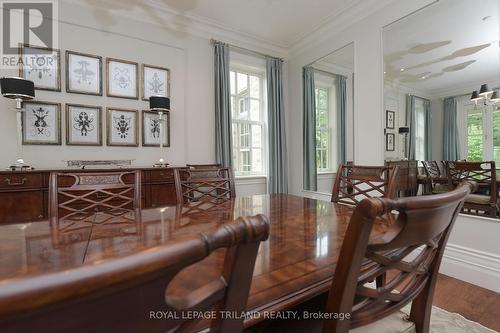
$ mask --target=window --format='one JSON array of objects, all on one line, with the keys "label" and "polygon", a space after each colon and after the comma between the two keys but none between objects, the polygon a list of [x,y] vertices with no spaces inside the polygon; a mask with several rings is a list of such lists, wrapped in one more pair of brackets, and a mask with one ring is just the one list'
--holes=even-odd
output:
[{"label": "window", "polygon": [[231,106],[232,118],[233,160],[235,175],[262,175],[266,174],[266,119],[264,99],[264,79],[263,74],[253,73],[249,71],[239,70],[234,69],[230,73]]},{"label": "window", "polygon": [[329,110],[330,101],[329,90],[327,87],[319,87],[315,89],[316,107],[316,165],[318,171],[326,171],[331,169],[331,164],[329,155],[330,145]]},{"label": "window", "polygon": [[467,140],[466,144],[467,148],[467,152],[466,159],[472,161],[487,161],[494,160],[498,169],[500,165],[500,109],[493,109],[489,107],[485,107],[473,104],[466,100],[466,111],[467,133]]},{"label": "window", "polygon": [[483,147],[484,143],[483,138],[484,138],[483,131],[483,115],[481,110],[470,110],[467,116],[467,161],[479,161],[483,160]]},{"label": "window", "polygon": [[426,142],[425,131],[426,133],[425,124],[425,115],[424,100],[417,98],[415,101],[415,159],[419,161],[426,161]]}]

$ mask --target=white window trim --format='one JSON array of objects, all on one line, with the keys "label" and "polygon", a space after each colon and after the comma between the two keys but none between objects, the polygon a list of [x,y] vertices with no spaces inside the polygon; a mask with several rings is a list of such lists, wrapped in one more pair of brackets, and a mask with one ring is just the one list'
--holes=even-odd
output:
[{"label": "white window trim", "polygon": [[332,92],[333,94],[334,85],[330,83],[323,82],[320,80],[315,80],[315,84],[316,88],[320,88],[327,89],[328,93],[327,123],[328,139],[328,145],[327,149],[328,155],[327,164],[327,168],[317,168],[317,173],[319,174],[330,173],[334,172],[334,158],[335,154],[334,145],[334,134],[333,127],[331,121],[332,104],[333,99]]},{"label": "white window trim", "polygon": [[[262,83],[260,87],[261,116],[262,122],[256,121],[235,119],[231,119],[231,128],[233,123],[239,123],[261,125],[262,127],[262,158],[263,164],[262,166],[263,172],[250,172],[240,173],[235,170],[235,178],[239,179],[260,178],[267,178],[268,174],[268,135],[267,112],[266,79],[266,74],[264,69],[256,68],[240,64],[230,63],[230,71],[238,72],[259,77]],[[231,93],[230,96],[234,96]]]}]

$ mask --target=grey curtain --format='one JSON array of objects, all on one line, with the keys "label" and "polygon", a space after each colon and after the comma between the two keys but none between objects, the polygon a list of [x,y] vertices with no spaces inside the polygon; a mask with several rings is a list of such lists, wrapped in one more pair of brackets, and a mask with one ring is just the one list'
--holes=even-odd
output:
[{"label": "grey curtain", "polygon": [[460,155],[459,144],[458,128],[457,123],[457,103],[455,97],[449,97],[444,99],[444,121],[443,144],[443,160],[458,160]]},{"label": "grey curtain", "polygon": [[337,147],[338,163],[344,164],[346,161],[346,101],[347,97],[346,92],[346,77],[340,75],[336,75],[336,89],[337,123]]},{"label": "grey curtain", "polygon": [[313,67],[304,67],[303,70],[303,186],[305,190],[316,191],[317,189],[317,177],[316,154],[316,119],[315,115],[316,105],[315,94],[314,71]]},{"label": "grey curtain", "polygon": [[229,45],[219,42],[214,42],[214,59],[215,113],[215,145],[216,161],[226,167],[232,167],[232,140],[230,98],[229,53]]},{"label": "grey curtain", "polygon": [[432,160],[432,120],[430,106],[430,101],[426,99],[423,100],[423,101],[425,117],[425,159],[428,161]]},{"label": "grey curtain", "polygon": [[269,189],[269,193],[288,193],[288,187],[287,156],[284,111],[283,88],[283,77],[282,73],[283,61],[280,59],[267,57],[266,61],[267,83],[267,97],[268,115],[269,137],[269,180],[268,185]]},{"label": "grey curtain", "polygon": [[409,128],[408,143],[407,142],[408,148],[408,160],[415,160],[415,129],[414,131],[416,119],[415,114],[415,96],[411,95],[406,95],[406,124]]}]

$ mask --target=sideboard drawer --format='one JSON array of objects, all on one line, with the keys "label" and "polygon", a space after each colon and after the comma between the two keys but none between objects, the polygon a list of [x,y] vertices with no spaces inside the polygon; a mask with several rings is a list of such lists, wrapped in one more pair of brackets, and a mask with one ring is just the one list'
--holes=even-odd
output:
[{"label": "sideboard drawer", "polygon": [[164,169],[162,170],[156,170],[150,171],[150,176],[151,182],[174,182],[173,169]]},{"label": "sideboard drawer", "polygon": [[33,174],[29,173],[14,173],[10,174],[6,173],[4,174],[0,174],[0,189],[5,190],[14,190],[20,188],[38,188],[42,186],[42,174],[40,173]]}]

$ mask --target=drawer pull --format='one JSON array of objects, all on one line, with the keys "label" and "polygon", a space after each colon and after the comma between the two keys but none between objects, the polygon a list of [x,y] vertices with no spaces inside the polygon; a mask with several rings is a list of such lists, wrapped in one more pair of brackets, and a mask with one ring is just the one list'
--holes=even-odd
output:
[{"label": "drawer pull", "polygon": [[12,182],[10,178],[6,178],[5,181],[6,182],[8,186],[17,186],[24,185],[26,183],[27,179],[26,177],[23,177],[20,182]]}]

